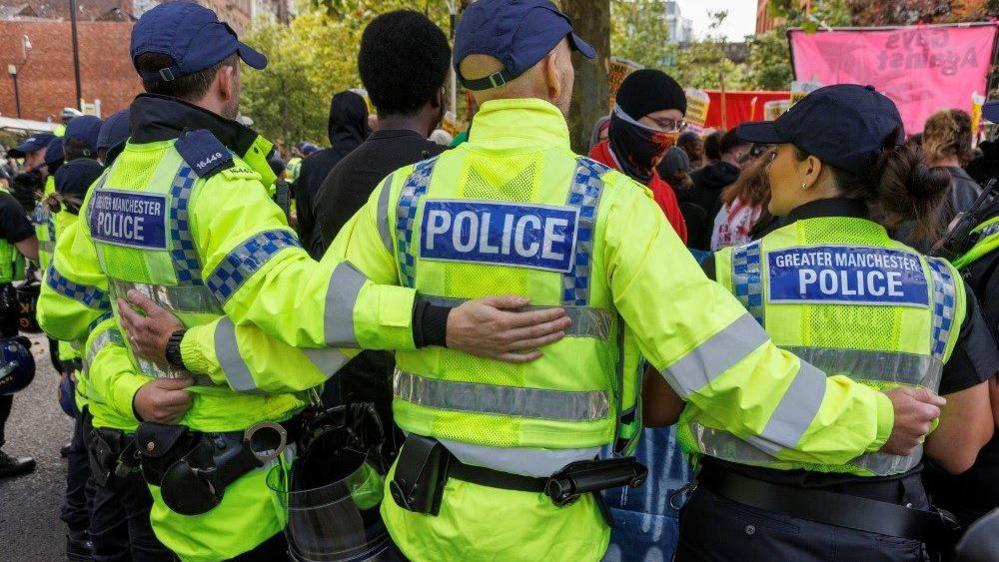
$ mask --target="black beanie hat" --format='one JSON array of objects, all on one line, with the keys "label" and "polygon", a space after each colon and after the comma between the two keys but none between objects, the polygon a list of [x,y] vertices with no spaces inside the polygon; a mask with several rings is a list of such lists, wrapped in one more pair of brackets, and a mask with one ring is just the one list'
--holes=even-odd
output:
[{"label": "black beanie hat", "polygon": [[687,105],[685,93],[680,85],[671,77],[659,70],[653,69],[640,69],[627,76],[617,93],[616,102],[632,119],[637,120],[651,113],[663,110],[676,109],[685,115]]}]

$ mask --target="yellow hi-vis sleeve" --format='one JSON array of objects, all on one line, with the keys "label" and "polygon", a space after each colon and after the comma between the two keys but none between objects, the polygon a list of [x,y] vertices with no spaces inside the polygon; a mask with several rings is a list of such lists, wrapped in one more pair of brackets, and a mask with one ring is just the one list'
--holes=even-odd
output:
[{"label": "yellow hi-vis sleeve", "polygon": [[302,249],[279,207],[272,202],[260,182],[253,177],[240,178],[238,173],[223,172],[208,179],[202,189],[196,191],[191,203],[191,220],[195,242],[203,259],[205,282],[222,304],[227,315],[235,324],[252,323],[269,335],[289,345],[302,348],[347,347],[370,349],[414,349],[411,320],[416,291],[400,287],[377,285],[368,280],[355,265],[329,253],[318,264]]},{"label": "yellow hi-vis sleeve", "polygon": [[103,314],[111,309],[108,294],[108,281],[100,269],[95,247],[89,238],[81,233],[79,221],[65,228],[58,239],[52,261],[43,276],[37,310],[38,321],[43,330],[52,338],[65,341],[81,341],[86,339],[91,324]]},{"label": "yellow hi-vis sleeve", "polygon": [[615,304],[627,325],[636,333],[641,351],[685,402],[694,419],[702,418],[707,426],[724,429],[778,459],[815,463],[841,464],[864,453],[880,449],[889,436],[893,422],[893,408],[887,396],[842,376],[831,377],[775,346],[765,332],[726,289],[708,279],[650,198],[623,175],[613,172],[603,176],[606,183],[598,226],[604,241],[603,258]]}]

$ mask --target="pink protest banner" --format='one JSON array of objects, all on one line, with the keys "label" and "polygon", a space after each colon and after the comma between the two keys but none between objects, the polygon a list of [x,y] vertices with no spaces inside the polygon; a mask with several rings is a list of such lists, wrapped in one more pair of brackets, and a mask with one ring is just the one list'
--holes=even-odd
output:
[{"label": "pink protest banner", "polygon": [[847,28],[807,33],[799,29],[789,30],[788,35],[791,47],[794,73],[796,80],[811,80],[826,85],[845,83],[872,85],[895,102],[903,119],[907,135],[921,131],[927,118],[939,109],[956,108],[972,112],[972,93],[985,94],[986,80],[995,46],[997,26],[995,22],[971,24],[914,26],[893,28]]}]

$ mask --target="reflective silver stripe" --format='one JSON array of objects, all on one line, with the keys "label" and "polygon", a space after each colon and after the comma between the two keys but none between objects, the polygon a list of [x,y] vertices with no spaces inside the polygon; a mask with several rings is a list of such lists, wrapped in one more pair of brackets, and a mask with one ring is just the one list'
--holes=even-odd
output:
[{"label": "reflective silver stripe", "polygon": [[459,460],[464,463],[515,474],[536,477],[548,477],[572,462],[595,459],[599,454],[601,447],[570,449],[502,448],[468,444],[450,440],[440,439],[439,441]]},{"label": "reflective silver stripe", "polygon": [[324,348],[322,349],[302,349],[303,354],[311,361],[317,370],[329,377],[333,375],[351,359],[338,350],[333,348]]},{"label": "reflective silver stripe", "polygon": [[327,345],[336,346],[355,347],[357,343],[355,334],[353,314],[358,296],[367,278],[361,273],[349,262],[342,262],[336,266],[330,279],[325,303],[324,324],[324,334]]},{"label": "reflective silver stripe", "polygon": [[114,298],[124,298],[128,291],[132,289],[138,290],[156,302],[159,306],[172,312],[208,314],[220,316],[224,314],[221,306],[209,288],[203,285],[193,285],[171,286],[131,282],[111,278],[109,282]]},{"label": "reflective silver stripe", "polygon": [[[697,444],[697,448],[701,453],[728,461],[746,465],[767,466],[782,462],[772,455],[726,431],[709,428],[695,422],[691,422],[690,429]],[[909,471],[921,462],[923,449],[921,445],[909,456],[900,456],[874,452],[864,454],[844,464],[842,472],[847,472],[850,467],[859,467],[879,476],[886,476],[903,473]]]},{"label": "reflective silver stripe", "polygon": [[607,391],[566,391],[494,385],[443,380],[424,377],[396,369],[392,388],[396,398],[422,406],[440,409],[563,421],[588,421],[605,419],[609,412],[609,397]]},{"label": "reflective silver stripe", "polygon": [[[567,337],[589,337],[605,341],[609,338],[614,317],[613,313],[607,310],[592,307],[572,305],[560,305],[556,306],[528,306],[528,310],[542,310],[552,308],[563,308],[573,324],[565,332]],[[456,307],[467,301],[467,299],[435,296],[420,296],[434,305],[441,306]]]},{"label": "reflective silver stripe", "polygon": [[936,391],[939,386],[943,368],[943,363],[935,357],[910,353],[815,347],[781,346],[792,353],[823,371],[829,376],[844,374],[855,380],[898,384],[917,385]]},{"label": "reflective silver stripe", "polygon": [[717,333],[668,367],[661,373],[670,385],[682,398],[686,398],[708,384],[765,343],[770,339],[753,317],[747,313],[741,316],[724,329]]},{"label": "reflective silver stripe", "polygon": [[389,200],[394,173],[388,176],[382,183],[382,189],[379,197],[376,215],[376,219],[379,233],[382,241],[386,249],[391,252],[394,250],[392,245],[388,215]]},{"label": "reflective silver stripe", "polygon": [[764,429],[759,435],[750,437],[748,442],[773,455],[784,449],[790,449],[796,446],[819,410],[825,393],[827,380],[825,374],[806,362],[802,360],[798,372],[781,399]]},{"label": "reflective silver stripe", "polygon": [[54,253],[55,246],[55,242],[52,240],[39,240],[38,243],[39,250],[48,253]]},{"label": "reflective silver stripe", "polygon": [[230,386],[237,392],[248,392],[256,390],[257,386],[239,351],[236,340],[235,327],[231,320],[227,317],[223,317],[217,325],[214,337],[216,354],[223,372]]},{"label": "reflective silver stripe", "polygon": [[876,474],[884,476],[904,473],[916,467],[921,461],[923,454],[923,446],[919,445],[910,455],[904,456],[894,455],[876,452],[864,454],[848,463],[850,465],[861,467],[867,469]]},{"label": "reflective silver stripe", "polygon": [[123,339],[117,328],[110,328],[103,331],[94,338],[91,342],[84,357],[83,364],[83,371],[89,372],[90,367],[98,353],[107,346],[113,343],[117,345],[123,344]]}]

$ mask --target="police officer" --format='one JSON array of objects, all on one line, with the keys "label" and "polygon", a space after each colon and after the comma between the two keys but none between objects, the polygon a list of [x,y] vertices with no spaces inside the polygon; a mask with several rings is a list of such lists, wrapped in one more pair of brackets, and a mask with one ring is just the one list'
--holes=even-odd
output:
[{"label": "police officer", "polygon": [[[155,538],[149,520],[152,498],[140,474],[134,470],[117,471],[117,460],[130,444],[137,423],[130,411],[123,413],[113,409],[110,390],[115,381],[132,379],[136,377],[113,319],[108,313],[104,321],[96,323],[87,338],[80,346],[86,352],[80,370],[76,372],[76,403],[86,447],[82,447],[88,475],[92,477],[94,489],[89,529],[92,546],[92,557],[96,562],[133,561],[171,562],[174,556]],[[76,158],[56,171],[56,192],[61,209],[55,216],[60,233],[74,225],[83,201],[90,187],[102,173],[103,167],[93,158]],[[102,136],[106,149],[114,149],[125,142],[126,133],[118,130]],[[71,255],[62,254],[59,259],[72,259]],[[66,251],[66,245],[57,246],[57,251]],[[74,130],[72,121],[68,130]]]},{"label": "police officer", "polygon": [[[797,433],[785,424],[769,423],[759,437],[746,437],[713,420],[699,419],[684,411],[677,432],[685,449],[701,458],[698,485],[681,512],[678,560],[918,560],[926,542],[938,548],[954,530],[929,504],[920,479],[923,452],[951,473],[966,471],[993,429],[985,380],[999,370],[999,355],[973,298],[955,268],[943,260],[923,256],[888,236],[885,226],[913,219],[924,233],[933,233],[934,210],[945,198],[950,176],[941,169],[929,169],[902,140],[902,121],[893,103],[870,87],[837,84],[812,93],[775,121],[743,124],[736,131],[745,141],[778,145],[767,168],[773,196],[768,208],[786,224],[758,241],[718,252],[707,267],[742,303],[778,345],[822,369],[878,389],[891,388],[895,400],[903,393],[940,392],[947,400],[938,426],[923,445],[905,456],[868,449],[866,454],[825,457],[802,447],[802,454],[787,454],[787,439],[808,441],[809,433]],[[829,402],[830,394],[812,395],[803,384],[792,384],[782,397],[769,397],[763,408],[810,413],[816,401]],[[847,427],[856,421],[846,416],[839,421]]]},{"label": "police officer", "polygon": [[127,108],[116,113],[107,119],[102,126],[99,132],[97,143],[97,160],[107,167],[117,156],[123,149],[129,133],[129,112]]},{"label": "police officer", "polygon": [[43,175],[47,173],[44,169],[46,149],[48,145],[56,135],[49,133],[36,133],[11,149],[7,153],[7,158],[23,159],[21,171],[27,172],[36,171]]},{"label": "police officer", "polygon": [[[999,203],[994,194],[981,201],[983,205],[967,218],[971,221],[965,228],[972,228],[964,245],[954,249],[957,253],[954,265],[959,269],[980,302],[985,323],[993,330],[993,335],[999,338],[999,278],[996,274],[999,254]],[[952,475],[931,466],[924,476],[927,487],[935,504],[953,513],[965,527],[999,506],[999,485],[994,476],[999,468],[999,432],[982,449],[971,468],[960,474]],[[999,425],[999,385],[994,377],[990,382],[992,393],[992,404]],[[999,104],[990,101],[983,108],[983,113],[988,120],[999,119]]]},{"label": "police officer", "polygon": [[[514,297],[450,307],[419,300],[412,289],[376,286],[364,278],[355,265],[334,259],[318,264],[309,259],[265,189],[274,179],[266,160],[272,145],[238,122],[239,59],[260,70],[267,60],[241,42],[210,10],[190,2],[164,3],[145,13],[133,29],[131,55],[148,93],[137,98],[130,108],[130,142],[92,189],[81,207],[83,219],[63,232],[42,289],[40,323],[51,335],[68,340],[83,338],[110,307],[117,322],[142,320],[123,299],[151,308],[154,300],[183,322],[158,342],[167,348],[152,361],[141,357],[139,339],[128,340],[127,352],[136,376],[119,379],[103,393],[120,413],[135,412],[139,417],[135,440],[154,502],[150,517],[158,538],[183,560],[270,560],[284,557],[283,516],[263,481],[274,457],[260,465],[246,448],[244,437],[277,422],[291,441],[300,426],[296,416],[306,403],[305,390],[320,384],[347,360],[347,353],[326,346],[414,349],[418,346],[446,344],[489,356],[524,361],[538,357],[534,347],[559,338],[568,320],[561,311],[507,312],[499,308],[521,308],[529,301]],[[102,369],[92,370],[91,384],[104,388]],[[191,480],[191,474],[206,474],[212,481]],[[188,372],[209,374],[189,378]]]},{"label": "police officer", "polygon": [[[630,460],[592,461],[606,445],[626,455],[638,430],[639,365],[644,354],[686,401],[694,420],[721,425],[746,438],[768,439],[788,456],[805,455],[833,464],[888,445],[895,450],[913,446],[921,434],[913,428],[940,411],[907,395],[895,409],[889,397],[842,377],[827,378],[821,371],[776,347],[733,297],[706,279],[645,190],[621,174],[571,153],[565,118],[572,92],[572,48],[592,58],[594,51],[573,33],[569,20],[547,1],[480,0],[468,6],[457,31],[454,60],[460,77],[482,105],[468,143],[439,157],[397,170],[377,188],[368,203],[341,232],[323,263],[341,253],[373,281],[415,288],[436,302],[452,304],[513,287],[539,305],[564,308],[574,321],[565,339],[549,347],[537,362],[512,366],[439,348],[397,351],[393,414],[409,435],[387,485],[381,514],[402,554],[412,560],[599,560],[606,549],[610,532],[593,491],[641,480],[641,468]],[[783,409],[772,407],[792,387],[810,401],[808,406]],[[763,432],[768,425],[780,426],[781,432]],[[584,486],[581,471],[592,477]]]},{"label": "police officer", "polygon": [[[16,293],[12,281],[24,279],[24,258],[38,260],[38,240],[21,204],[5,189],[0,189],[0,337],[9,338],[16,336],[18,332],[18,306]],[[31,473],[35,467],[35,459],[28,457],[13,457],[2,450],[4,442],[4,428],[11,411],[13,397],[9,394],[0,394],[0,479]],[[40,146],[42,135],[38,135],[16,147],[18,151],[29,150],[25,154],[35,158],[44,158],[44,146]],[[33,165],[38,165],[42,160],[32,161]]]}]

